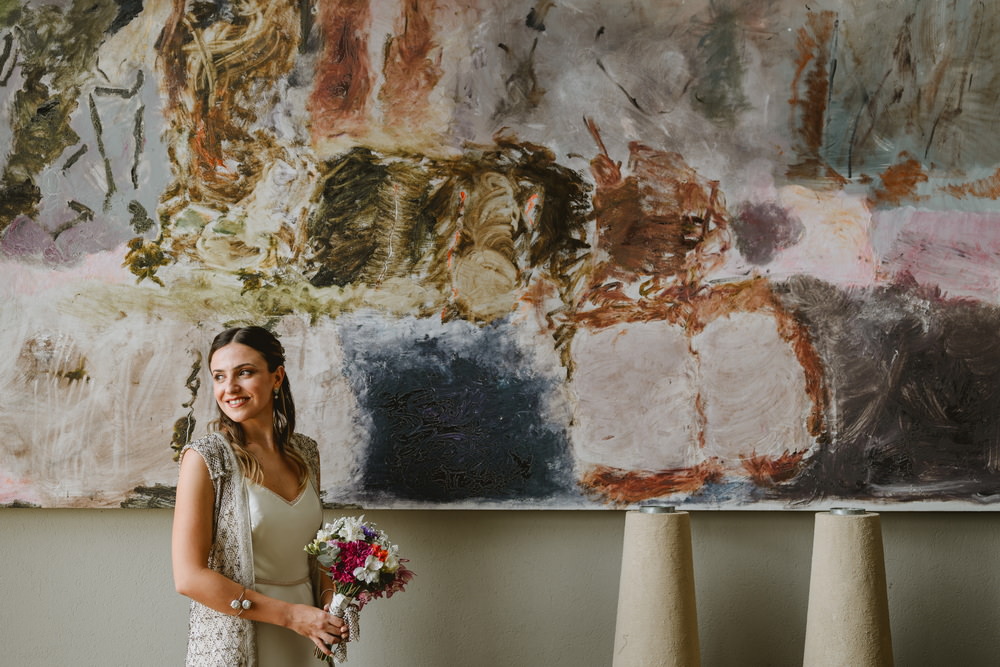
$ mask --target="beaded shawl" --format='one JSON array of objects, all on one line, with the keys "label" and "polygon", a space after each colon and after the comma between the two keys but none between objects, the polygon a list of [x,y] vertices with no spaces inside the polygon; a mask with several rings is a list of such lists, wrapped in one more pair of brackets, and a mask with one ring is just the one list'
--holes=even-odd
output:
[{"label": "beaded shawl", "polygon": [[[207,566],[247,588],[254,589],[254,578],[251,533],[245,477],[241,473],[236,455],[223,435],[212,433],[184,446],[181,454],[192,448],[205,460],[214,488],[213,539]],[[192,600],[190,608],[186,666],[191,667],[256,667],[256,635],[253,622],[231,614],[221,613]],[[294,433],[289,440],[289,446],[294,447],[306,463],[311,478],[319,491],[319,459],[316,443],[310,438]]]}]

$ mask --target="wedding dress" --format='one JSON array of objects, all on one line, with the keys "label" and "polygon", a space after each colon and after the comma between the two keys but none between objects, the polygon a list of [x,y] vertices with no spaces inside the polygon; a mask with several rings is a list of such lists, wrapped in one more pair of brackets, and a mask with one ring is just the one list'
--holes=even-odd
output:
[{"label": "wedding dress", "polygon": [[[305,545],[313,540],[322,522],[322,506],[314,485],[310,481],[295,500],[290,502],[267,488],[253,483],[247,483],[256,591],[289,602],[313,606],[313,594]],[[315,667],[320,663],[313,655],[314,644],[308,639],[288,629],[267,623],[256,623],[256,639],[259,667]]]}]

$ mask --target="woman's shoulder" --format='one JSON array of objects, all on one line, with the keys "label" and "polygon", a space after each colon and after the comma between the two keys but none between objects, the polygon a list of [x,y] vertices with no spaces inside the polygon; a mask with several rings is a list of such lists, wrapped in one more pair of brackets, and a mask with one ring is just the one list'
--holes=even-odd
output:
[{"label": "woman's shoulder", "polygon": [[297,432],[292,434],[289,440],[301,453],[318,453],[318,446],[314,439]]},{"label": "woman's shoulder", "polygon": [[229,457],[228,452],[230,445],[224,436],[217,432],[212,432],[188,443],[181,449],[181,458],[188,449],[196,451],[205,461],[213,478],[225,473],[228,468]]},{"label": "woman's shoulder", "polygon": [[317,444],[313,439],[298,433],[295,433],[290,437],[289,442],[308,467],[314,479],[318,482],[320,465],[318,448]]}]

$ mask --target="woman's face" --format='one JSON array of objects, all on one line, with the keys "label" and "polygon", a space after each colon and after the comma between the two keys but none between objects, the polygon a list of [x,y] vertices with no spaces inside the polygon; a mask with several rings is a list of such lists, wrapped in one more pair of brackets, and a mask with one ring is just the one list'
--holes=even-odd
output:
[{"label": "woman's face", "polygon": [[259,421],[263,424],[273,422],[273,394],[283,380],[284,368],[279,366],[274,372],[269,371],[266,361],[260,352],[246,345],[234,342],[217,349],[210,361],[215,399],[223,413],[235,422],[240,423]]}]

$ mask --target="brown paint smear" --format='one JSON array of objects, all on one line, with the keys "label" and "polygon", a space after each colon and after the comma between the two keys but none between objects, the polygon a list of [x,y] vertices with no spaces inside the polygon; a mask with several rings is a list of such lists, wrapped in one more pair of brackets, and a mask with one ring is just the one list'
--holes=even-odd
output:
[{"label": "brown paint smear", "polygon": [[[601,152],[591,162],[591,170],[597,185],[593,200],[597,231],[597,249],[607,254],[609,260],[595,266],[592,284],[597,289],[608,280],[635,281],[647,276],[657,280],[672,278],[695,283],[721,259],[721,254],[728,246],[724,232],[726,224],[725,203],[717,181],[704,180],[678,153],[658,151],[638,142],[629,143],[629,176],[623,177],[620,164],[613,161],[602,141],[596,123],[588,119],[587,125]],[[714,249],[713,241],[721,246]]]},{"label": "brown paint smear", "polygon": [[833,38],[838,26],[837,14],[829,10],[817,13],[809,13],[806,26],[799,28],[797,35],[795,70],[789,102],[793,112],[793,122],[792,135],[798,137],[798,152],[802,161],[788,169],[788,175],[793,178],[830,179],[841,185],[847,181],[824,162],[821,156],[830,82],[830,73],[829,69]]},{"label": "brown paint smear", "polygon": [[721,480],[723,473],[723,467],[715,460],[709,460],[689,468],[668,469],[654,472],[625,470],[602,465],[595,465],[583,475],[580,484],[587,492],[595,494],[612,503],[619,504],[628,504],[678,493],[693,493],[709,483]]},{"label": "brown paint smear", "polygon": [[384,84],[379,93],[379,99],[383,110],[385,127],[396,130],[402,134],[421,128],[430,104],[430,95],[443,73],[440,66],[440,52],[434,38],[434,30],[430,20],[436,8],[436,0],[405,0],[403,12],[396,25],[397,35],[390,38],[386,51],[383,69]]},{"label": "brown paint smear", "polygon": [[743,460],[742,466],[756,486],[771,487],[794,478],[802,470],[805,452],[790,452],[786,451],[781,456],[775,457],[753,455]]},{"label": "brown paint smear", "polygon": [[488,321],[501,317],[512,310],[516,297],[515,290],[519,287],[520,269],[515,248],[515,232],[524,227],[515,186],[506,175],[495,172],[479,173],[461,194],[463,204],[460,224],[455,236],[455,244],[448,257],[455,303],[463,316],[474,321]]},{"label": "brown paint smear", "polygon": [[318,144],[325,138],[358,133],[367,126],[368,97],[371,87],[371,69],[367,53],[371,14],[369,0],[343,0],[338,2],[324,2],[319,4],[318,26],[323,36],[323,50],[316,69],[313,88],[308,105],[311,116],[313,141]]}]

